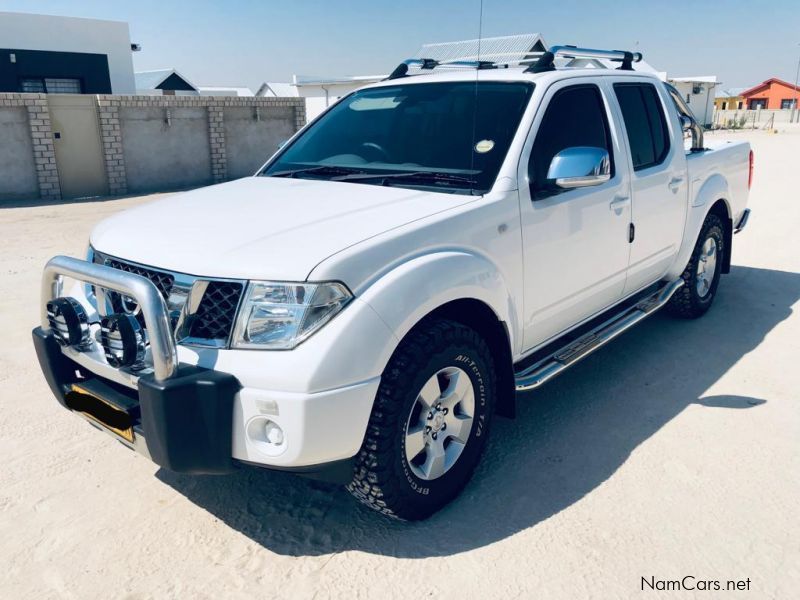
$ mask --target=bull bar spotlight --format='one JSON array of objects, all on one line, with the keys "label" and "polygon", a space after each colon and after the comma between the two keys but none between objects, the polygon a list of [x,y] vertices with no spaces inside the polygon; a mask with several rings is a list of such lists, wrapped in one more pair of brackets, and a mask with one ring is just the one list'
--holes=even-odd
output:
[{"label": "bull bar spotlight", "polygon": [[145,332],[135,316],[127,314],[116,313],[101,319],[100,340],[107,362],[114,367],[129,367],[135,369],[143,367],[146,349]]},{"label": "bull bar spotlight", "polygon": [[58,343],[64,346],[71,346],[81,349],[87,349],[92,345],[87,313],[83,307],[76,299],[69,297],[60,297],[49,301],[46,306],[48,323]]}]

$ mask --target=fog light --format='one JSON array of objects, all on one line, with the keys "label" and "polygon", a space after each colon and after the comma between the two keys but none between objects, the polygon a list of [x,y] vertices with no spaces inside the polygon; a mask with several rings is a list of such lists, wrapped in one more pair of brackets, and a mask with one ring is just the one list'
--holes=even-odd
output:
[{"label": "fog light", "polygon": [[277,424],[272,421],[267,421],[265,425],[265,438],[267,442],[273,445],[278,446],[282,444],[284,440],[284,434],[282,429]]},{"label": "fog light", "polygon": [[132,315],[118,313],[105,317],[101,321],[100,340],[103,347],[107,362],[114,367],[123,367],[140,368],[144,366],[146,346],[144,331],[136,317]]},{"label": "fog light", "polygon": [[46,306],[49,326],[59,343],[64,346],[73,346],[83,350],[91,346],[91,341],[88,318],[84,308],[76,299],[69,297],[59,297],[48,302]]},{"label": "fog light", "polygon": [[285,431],[274,421],[262,415],[257,415],[250,419],[246,425],[246,437],[248,444],[262,454],[275,457],[286,451],[287,447],[287,436]]}]

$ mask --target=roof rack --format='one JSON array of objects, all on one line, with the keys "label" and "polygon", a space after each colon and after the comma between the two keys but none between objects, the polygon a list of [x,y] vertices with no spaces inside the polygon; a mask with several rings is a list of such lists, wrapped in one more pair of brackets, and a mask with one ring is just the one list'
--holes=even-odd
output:
[{"label": "roof rack", "polygon": [[608,50],[581,48],[570,45],[552,46],[536,58],[531,58],[532,52],[524,60],[510,61],[462,60],[439,61],[431,58],[413,58],[405,60],[394,69],[387,79],[391,80],[408,76],[410,67],[414,66],[422,70],[432,70],[438,67],[461,67],[482,70],[488,69],[507,68],[512,64],[518,64],[529,65],[524,72],[538,73],[556,70],[554,61],[556,57],[571,58],[575,59],[580,58],[603,59],[622,63],[618,70],[633,70],[632,63],[642,61],[642,53],[619,50]]},{"label": "roof rack", "polygon": [[537,73],[555,70],[554,59],[558,56],[566,58],[580,58],[603,59],[622,63],[618,70],[633,70],[632,63],[642,61],[642,53],[619,50],[606,50],[583,48],[570,45],[564,45],[560,46],[555,46],[543,53],[536,63],[533,64],[524,71]]},{"label": "roof rack", "polygon": [[405,60],[396,67],[388,77],[389,80],[400,78],[407,76],[410,66],[417,66],[422,70],[432,70],[439,66],[448,67],[460,67],[471,68],[479,70],[488,69],[495,69],[506,65],[501,65],[491,61],[473,61],[463,60],[441,61],[429,58],[415,58]]}]

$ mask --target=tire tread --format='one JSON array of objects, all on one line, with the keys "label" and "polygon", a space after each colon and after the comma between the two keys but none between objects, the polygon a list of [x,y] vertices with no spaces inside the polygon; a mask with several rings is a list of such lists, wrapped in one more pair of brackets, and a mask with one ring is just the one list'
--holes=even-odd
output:
[{"label": "tire tread", "polygon": [[[422,369],[433,354],[443,351],[453,344],[468,344],[477,350],[479,354],[491,358],[487,362],[491,385],[495,386],[494,366],[488,346],[478,333],[460,323],[444,319],[432,318],[421,323],[405,337],[393,355],[383,373],[361,449],[356,457],[353,479],[347,486],[348,491],[362,503],[389,517],[405,520],[414,520],[427,517],[427,512],[421,511],[406,501],[406,481],[397,477],[393,470],[395,462],[393,439],[399,418],[405,420],[406,415],[400,414],[405,405],[403,395],[405,381],[410,373],[416,373]],[[488,392],[494,398],[494,389]]]}]

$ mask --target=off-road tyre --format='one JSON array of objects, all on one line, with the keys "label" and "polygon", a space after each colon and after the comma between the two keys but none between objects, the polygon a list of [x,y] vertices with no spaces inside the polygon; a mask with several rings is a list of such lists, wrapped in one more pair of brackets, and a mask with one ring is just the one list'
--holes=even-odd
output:
[{"label": "off-road tyre", "polygon": [[[496,378],[492,354],[484,339],[472,329],[454,321],[432,318],[419,324],[402,340],[385,369],[378,389],[362,447],[356,458],[353,478],[347,489],[362,503],[388,516],[404,520],[418,520],[427,518],[457,496],[470,479],[479,461],[487,441],[496,398]],[[439,478],[431,480],[420,479],[411,470],[406,458],[405,443],[406,425],[419,393],[425,383],[440,370],[449,366],[456,366],[468,374],[474,390],[475,410],[468,440],[455,463]]]},{"label": "off-road tyre", "polygon": [[[674,294],[666,306],[667,312],[674,316],[691,319],[700,317],[708,311],[715,297],[720,279],[724,256],[729,250],[725,244],[724,224],[721,218],[715,214],[709,214],[706,218],[697,240],[691,257],[681,277],[684,281],[684,285]],[[715,268],[712,283],[706,294],[702,295],[698,292],[696,283],[698,263],[701,259],[704,244],[708,238],[713,238],[717,247],[717,254]]]}]

